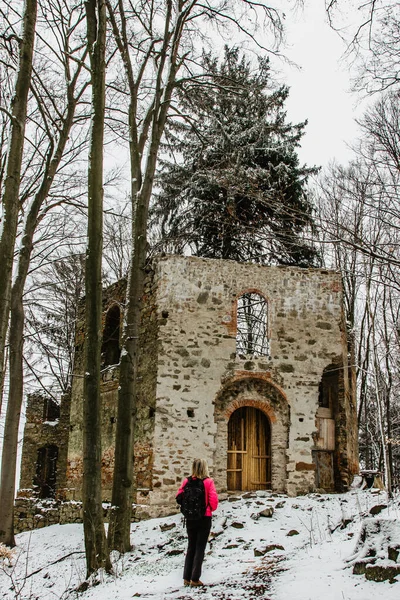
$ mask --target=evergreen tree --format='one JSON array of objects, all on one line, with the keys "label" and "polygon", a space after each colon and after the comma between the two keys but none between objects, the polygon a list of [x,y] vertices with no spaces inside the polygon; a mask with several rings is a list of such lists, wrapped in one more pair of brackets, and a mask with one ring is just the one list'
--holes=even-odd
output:
[{"label": "evergreen tree", "polygon": [[303,239],[303,233],[313,228],[312,207],[306,189],[307,179],[316,169],[300,165],[296,151],[304,131],[305,123],[295,124],[287,123],[284,105],[288,95],[288,87],[282,86],[272,92],[269,59],[259,58],[258,69],[252,72],[251,65],[237,50],[226,47],[224,59],[220,64],[210,53],[203,56],[203,69],[208,75],[209,85],[197,85],[192,81],[182,86],[180,112],[186,118],[169,129],[166,139],[171,158],[163,161],[158,180],[159,188],[153,208],[153,220],[158,225],[163,251],[180,253],[189,252],[202,257],[257,261],[261,263],[311,265],[317,262],[316,250]]}]

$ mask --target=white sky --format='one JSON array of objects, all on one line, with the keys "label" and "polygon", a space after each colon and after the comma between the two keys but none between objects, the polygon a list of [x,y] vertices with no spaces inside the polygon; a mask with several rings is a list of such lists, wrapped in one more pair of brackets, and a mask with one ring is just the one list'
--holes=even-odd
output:
[{"label": "white sky", "polygon": [[[347,46],[328,24],[324,0],[303,0],[303,9],[299,8],[293,13],[294,0],[276,0],[275,4],[283,11],[287,7],[285,24],[287,46],[281,49],[283,54],[298,65],[298,69],[275,57],[271,57],[271,64],[277,80],[288,85],[290,92],[286,105],[288,120],[294,123],[308,121],[299,154],[300,160],[310,166],[327,166],[330,161],[335,160],[339,163],[347,163],[353,156],[349,145],[356,143],[358,128],[354,118],[361,116],[368,101],[351,92],[351,76],[354,72],[352,67],[342,59]],[[110,167],[121,160],[121,147],[112,146],[106,147],[106,165]],[[350,4],[346,4],[347,0],[342,0],[342,6],[345,10],[344,23],[351,19],[357,24],[360,17]],[[214,52],[218,47],[222,56],[224,43],[234,43],[234,40],[220,38],[215,40]]]},{"label": "white sky", "polygon": [[[334,158],[340,163],[347,162],[351,157],[351,150],[345,145],[354,142],[357,136],[357,127],[354,118],[361,115],[360,98],[350,92],[350,68],[341,59],[346,47],[336,32],[331,29],[327,21],[323,0],[306,0],[304,10],[297,13],[297,17],[287,14],[287,39],[288,47],[284,54],[301,66],[301,71],[286,65],[281,65],[285,75],[284,81],[290,88],[290,94],[287,103],[288,118],[295,123],[308,119],[308,124],[299,155],[301,160],[310,164],[325,165]],[[280,69],[280,64],[275,64],[276,68]]]}]

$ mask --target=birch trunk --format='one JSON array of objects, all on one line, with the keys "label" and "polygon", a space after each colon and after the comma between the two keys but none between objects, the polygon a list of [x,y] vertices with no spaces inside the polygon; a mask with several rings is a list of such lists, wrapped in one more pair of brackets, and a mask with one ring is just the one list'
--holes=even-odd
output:
[{"label": "birch trunk", "polygon": [[[19,193],[26,117],[27,113],[28,97],[31,79],[37,10],[37,0],[25,0],[22,38],[19,55],[19,65],[11,111],[10,140],[7,161],[3,200],[3,217],[0,235],[0,371],[0,390],[3,390],[4,374],[5,370],[4,357],[11,299],[11,292],[14,251],[17,232],[19,208]],[[2,398],[0,396],[0,412]]]},{"label": "birch trunk", "polygon": [[[18,442],[18,434],[23,396],[23,340],[25,318],[23,303],[23,297],[33,246],[34,235],[38,224],[40,211],[49,193],[62,158],[72,125],[77,103],[72,94],[77,78],[77,73],[71,82],[68,96],[69,100],[66,117],[60,132],[60,137],[52,159],[48,161],[42,178],[42,183],[31,205],[26,218],[25,227],[21,250],[19,254],[17,276],[12,288],[9,348],[10,360],[9,368],[10,382],[5,425],[5,430],[2,455],[2,463],[0,489],[0,521],[2,525],[0,532],[0,541],[8,545],[15,545],[13,511],[14,513],[15,482]],[[50,139],[50,148],[53,145]]]}]

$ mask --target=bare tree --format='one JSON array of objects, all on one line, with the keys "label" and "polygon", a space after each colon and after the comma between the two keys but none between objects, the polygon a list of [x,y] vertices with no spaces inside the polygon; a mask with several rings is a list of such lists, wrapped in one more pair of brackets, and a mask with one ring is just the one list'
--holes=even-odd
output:
[{"label": "bare tree", "polygon": [[25,379],[31,379],[31,387],[37,387],[58,403],[60,395],[64,394],[71,388],[74,362],[76,324],[84,290],[84,254],[79,252],[79,248],[66,247],[66,254],[52,260],[40,269],[38,274],[34,273],[27,292],[28,297],[25,301],[26,323],[24,360],[27,371]]},{"label": "bare tree", "polygon": [[126,201],[120,207],[117,205],[105,212],[104,225],[104,242],[103,261],[105,265],[106,275],[107,280],[112,281],[118,280],[126,276],[128,271],[130,255],[132,229],[130,211],[130,201]]},{"label": "bare tree", "polygon": [[120,366],[120,378],[112,502],[115,508],[109,529],[109,541],[117,550],[126,551],[130,548],[130,529],[134,454],[133,447],[136,408],[135,403],[137,368],[140,349],[138,341],[147,249],[148,210],[160,146],[167,119],[171,113],[175,89],[189,81],[207,84],[206,76],[199,71],[201,45],[206,42],[206,30],[213,27],[221,34],[231,32],[233,28],[260,48],[265,49],[254,34],[259,25],[266,25],[273,33],[274,46],[270,51],[277,52],[275,41],[280,39],[283,29],[280,13],[265,3],[248,0],[218,0],[205,3],[194,0],[155,0],[137,3],[120,0],[107,0],[107,8],[120,58],[119,79],[114,86],[123,85],[124,98],[128,97],[127,116],[127,136],[129,140],[132,213],[132,252],[128,277],[127,299]]},{"label": "bare tree", "polygon": [[[16,76],[14,95],[9,110],[3,107],[2,111],[6,113],[9,119],[9,144],[6,161],[4,183],[1,200],[2,208],[2,216],[0,226],[0,378],[0,390],[3,390],[4,368],[4,355],[11,299],[11,285],[14,255],[14,250],[17,231],[20,202],[19,193],[25,128],[28,102],[28,96],[31,80],[37,9],[37,0],[25,0],[21,38],[19,40],[19,58]],[[1,15],[5,21],[8,20],[8,13],[11,9],[11,2],[7,2]],[[3,530],[3,523],[0,532],[0,536],[4,535]]]},{"label": "bare tree", "polygon": [[[353,77],[355,89],[371,94],[398,87],[400,82],[400,75],[398,65],[400,25],[400,3],[396,0],[325,0],[325,4],[331,25],[338,31],[348,44],[347,54],[349,58],[355,60],[355,76]],[[356,19],[349,20],[349,8],[354,10],[357,15]]]},{"label": "bare tree", "polygon": [[102,278],[103,222],[103,158],[106,66],[105,58],[106,44],[106,9],[105,0],[86,0],[87,28],[87,39],[89,51],[92,83],[92,114],[90,148],[88,172],[88,225],[85,278],[85,359],[83,430],[83,517],[86,556],[87,576],[101,568],[111,570],[103,519],[101,484],[101,411],[100,382],[102,314]]},{"label": "bare tree", "polygon": [[[31,112],[28,119],[35,124],[38,137],[37,145],[33,144],[33,156],[26,157],[27,165],[24,172],[23,201],[26,211],[15,280],[12,287],[9,345],[10,349],[9,387],[2,458],[0,508],[3,526],[3,533],[0,537],[1,541],[13,545],[14,541],[13,506],[14,502],[18,433],[23,396],[23,345],[25,324],[23,298],[34,242],[34,236],[38,224],[50,210],[59,205],[65,198],[47,202],[52,185],[59,172],[76,114],[76,108],[87,86],[87,81],[81,82],[81,74],[87,49],[81,47],[75,52],[71,50],[75,31],[82,21],[82,10],[72,10],[72,14],[65,5],[63,10],[50,0],[41,5],[41,10],[53,10],[54,22],[54,30],[59,34],[58,41],[64,52],[56,55],[64,72],[65,94],[62,98],[63,105],[58,106],[55,101],[54,89],[60,81],[46,81],[45,77],[41,77],[38,66],[34,67],[34,76],[31,83],[33,97],[37,99],[37,114]],[[69,147],[70,154],[68,161],[82,149],[78,143],[78,149]],[[47,50],[50,44],[38,33],[39,47],[43,44]],[[65,27],[68,20],[70,28]]]},{"label": "bare tree", "polygon": [[347,168],[333,166],[321,183],[320,193],[323,200],[320,212],[322,240],[326,247],[325,255],[328,265],[341,269],[343,282],[346,313],[349,330],[353,335],[358,394],[358,415],[361,434],[361,460],[365,467],[384,469],[387,492],[391,493],[392,482],[400,477],[394,465],[398,455],[397,446],[399,405],[397,397],[400,381],[398,376],[400,289],[399,284],[400,252],[400,212],[398,206],[400,175],[398,167],[398,113],[395,98],[391,95],[382,98],[369,110],[361,121],[363,137],[357,149],[358,159]]}]

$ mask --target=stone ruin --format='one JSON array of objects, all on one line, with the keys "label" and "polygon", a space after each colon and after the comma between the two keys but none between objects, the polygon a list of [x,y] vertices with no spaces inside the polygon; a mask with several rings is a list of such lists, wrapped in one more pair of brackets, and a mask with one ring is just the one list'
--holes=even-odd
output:
[{"label": "stone ruin", "polygon": [[[218,492],[266,489],[295,496],[317,490],[342,492],[348,489],[358,468],[357,426],[354,370],[350,364],[344,319],[340,274],[330,270],[260,265],[230,261],[177,256],[156,258],[149,266],[143,301],[141,333],[141,356],[137,394],[137,419],[135,441],[135,518],[162,516],[175,511],[175,493],[183,477],[189,473],[193,457],[207,458]],[[31,396],[28,402],[16,518],[31,516],[24,528],[52,522],[43,510],[35,513],[27,498],[53,501],[64,516],[59,522],[78,520],[82,486],[83,354],[84,332],[82,312],[77,328],[74,376],[71,392],[63,398],[60,407],[40,396]],[[104,501],[110,501],[117,413],[118,366],[126,282],[121,281],[106,289],[103,296],[102,452],[103,456],[102,480]]]}]

